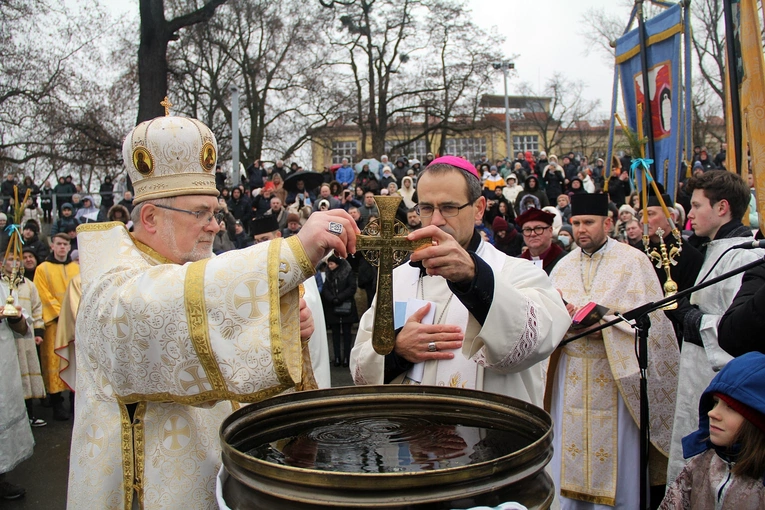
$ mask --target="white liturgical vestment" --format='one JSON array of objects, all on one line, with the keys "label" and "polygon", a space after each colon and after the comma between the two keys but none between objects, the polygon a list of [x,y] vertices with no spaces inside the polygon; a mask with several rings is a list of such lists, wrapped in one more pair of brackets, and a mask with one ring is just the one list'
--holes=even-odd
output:
[{"label": "white liturgical vestment", "polygon": [[[553,468],[553,479],[559,492],[563,509],[616,507],[629,508],[639,500],[639,471],[640,371],[636,354],[634,331],[624,323],[620,323],[564,345],[558,361],[552,361],[549,372],[554,382],[550,389],[551,411],[555,426]],[[550,276],[553,283],[567,301],[578,309],[592,301],[610,310],[604,321],[614,319],[616,313],[623,313],[663,297],[660,283],[648,257],[628,245],[609,240],[590,256],[577,247],[556,265]],[[650,441],[652,445],[650,471],[654,484],[661,484],[665,476],[674,409],[679,357],[677,342],[671,323],[662,310],[649,313],[651,324],[648,339],[648,385]]]},{"label": "white liturgical vestment", "polygon": [[[541,363],[554,351],[570,324],[570,318],[558,293],[552,286],[545,272],[528,261],[509,257],[482,240],[475,253],[491,267],[495,284],[493,298],[485,322],[481,325],[449,289],[446,280],[439,276],[420,276],[420,270],[406,263],[393,271],[393,295],[395,301],[404,302],[410,299],[422,299],[436,303],[435,322],[460,326],[464,334],[463,349],[455,353],[455,359],[443,361],[429,361],[424,363],[422,384],[472,388],[515,397],[541,407],[543,403],[544,383]],[[384,357],[374,351],[371,340],[376,301],[362,317],[351,357],[351,370],[355,384],[382,384],[384,379]]]},{"label": "white liturgical vestment", "polygon": [[[76,323],[77,404],[71,450],[68,508],[130,508],[135,503],[142,509],[174,508],[191,509],[215,508],[215,477],[220,466],[219,425],[240,403],[253,402],[289,390],[315,387],[306,347],[300,341],[298,284],[315,272],[297,237],[265,243],[196,262],[180,265],[169,263],[150,248],[136,241],[120,222],[82,225],[78,234],[83,292]],[[132,420],[129,409],[135,403]]]}]

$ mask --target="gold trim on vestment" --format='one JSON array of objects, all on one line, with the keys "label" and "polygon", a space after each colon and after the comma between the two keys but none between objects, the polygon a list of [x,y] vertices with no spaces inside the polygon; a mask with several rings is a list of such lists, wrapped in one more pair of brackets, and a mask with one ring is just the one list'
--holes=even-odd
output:
[{"label": "gold trim on vestment", "polygon": [[211,386],[214,391],[226,392],[228,388],[224,379],[217,361],[214,355],[209,334],[209,328],[204,293],[204,273],[209,259],[203,259],[190,264],[187,269],[184,285],[184,297],[188,329],[195,351],[204,370]]},{"label": "gold trim on vestment", "polygon": [[145,445],[144,420],[146,409],[146,402],[140,402],[137,406],[134,417],[133,424],[134,456],[134,466],[135,470],[134,477],[134,487],[139,508],[143,510],[144,506],[144,485],[145,463]]},{"label": "gold trim on vestment", "polygon": [[176,264],[176,263],[159,254],[156,250],[141,242],[137,239],[128,231],[128,233],[136,248],[143,253],[151,258],[155,261],[160,264]]},{"label": "gold trim on vestment", "polygon": [[[648,46],[661,42],[683,31],[683,24],[679,23],[663,31],[648,37],[646,44]],[[620,64],[639,54],[641,46],[637,45],[636,46],[623,54],[616,57],[615,62],[616,64]]]},{"label": "gold trim on vestment", "polygon": [[611,506],[615,506],[615,498],[596,496],[580,493],[573,491],[561,489],[560,493],[562,497],[597,504]]},{"label": "gold trim on vestment", "polygon": [[125,228],[127,231],[125,224],[119,221],[110,221],[112,222],[90,223],[85,223],[78,226],[76,230],[78,234],[84,232],[92,232],[107,231],[119,226]]},{"label": "gold trim on vestment", "polygon": [[230,401],[230,404],[232,408],[232,412],[235,411],[236,411],[241,408],[241,406],[239,402],[234,401]]},{"label": "gold trim on vestment", "polygon": [[[615,502],[618,471],[618,389],[614,379],[603,340],[586,337],[565,346],[562,351],[568,356],[565,385],[563,391],[564,421],[568,420],[561,433],[561,495],[572,499],[613,506]],[[575,402],[581,402],[581,413],[575,413]],[[604,361],[607,366],[598,368],[596,364]],[[607,466],[602,466],[603,461],[611,465],[610,474]],[[599,426],[595,429],[596,421]]]},{"label": "gold trim on vestment", "polygon": [[124,395],[119,398],[120,402],[127,404],[132,403],[143,402],[166,403],[171,402],[179,404],[194,406],[222,400],[231,400],[243,403],[255,403],[267,398],[277,395],[290,388],[294,387],[294,384],[283,384],[278,386],[258,391],[254,393],[240,394],[229,391],[208,391],[192,395],[177,395],[167,392],[163,392],[147,394],[141,393],[133,393]]},{"label": "gold trim on vestment", "polygon": [[281,334],[281,310],[279,280],[279,265],[282,239],[278,238],[273,240],[269,244],[267,262],[268,294],[269,298],[269,330],[274,370],[280,382],[288,387],[292,387],[295,383],[290,374],[285,357],[283,341]]},{"label": "gold trim on vestment", "polygon": [[124,510],[132,510],[134,471],[134,459],[132,433],[132,424],[125,404],[121,402],[117,402],[120,411],[121,425],[121,440],[122,458],[123,480],[124,504]]},{"label": "gold trim on vestment", "polygon": [[130,233],[125,224],[119,221],[111,221],[113,222],[95,223],[88,223],[79,225],[77,228],[77,233],[86,232],[94,232],[107,231],[116,228],[121,228],[125,230],[137,249],[158,263],[163,264],[176,264],[174,262],[161,255],[155,250],[137,239],[132,233]]},{"label": "gold trim on vestment", "polygon": [[213,174],[209,174],[197,172],[185,172],[171,175],[157,175],[134,182],[135,197],[132,204],[137,205],[148,200],[187,195],[206,195],[218,197],[220,193],[215,186],[215,178]]},{"label": "gold trim on vestment", "polygon": [[306,278],[315,275],[316,270],[306,253],[301,241],[297,236],[291,236],[285,240],[288,246],[291,250],[299,266],[303,272],[303,276]]}]

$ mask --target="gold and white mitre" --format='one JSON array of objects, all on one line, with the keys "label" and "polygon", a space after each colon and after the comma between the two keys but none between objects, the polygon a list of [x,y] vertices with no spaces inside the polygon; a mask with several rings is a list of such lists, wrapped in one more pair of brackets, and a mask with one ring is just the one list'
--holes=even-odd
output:
[{"label": "gold and white mitre", "polygon": [[133,203],[138,204],[146,200],[184,195],[207,195],[218,196],[220,192],[216,189],[214,172],[218,151],[217,141],[211,130],[197,119],[174,116],[170,116],[166,107],[166,115],[139,124],[127,136],[123,144],[123,158],[135,190]]}]

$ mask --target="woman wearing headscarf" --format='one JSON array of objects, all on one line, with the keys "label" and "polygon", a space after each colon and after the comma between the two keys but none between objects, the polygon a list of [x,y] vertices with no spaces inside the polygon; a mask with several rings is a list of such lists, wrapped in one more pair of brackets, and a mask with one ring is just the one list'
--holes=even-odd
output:
[{"label": "woman wearing headscarf", "polygon": [[414,179],[410,176],[405,176],[402,180],[402,187],[398,190],[398,194],[402,196],[405,206],[409,209],[415,207],[416,203],[416,191],[414,185]]},{"label": "woman wearing headscarf", "polygon": [[274,171],[271,181],[275,187],[271,197],[275,196],[281,198],[282,204],[286,203],[287,194],[287,190],[283,188],[284,183],[284,179],[280,173]]},{"label": "woman wearing headscarf", "polygon": [[518,184],[518,179],[515,173],[510,173],[507,177],[506,181],[506,185],[502,192],[504,196],[510,205],[514,208],[519,194],[523,193],[523,186]]}]

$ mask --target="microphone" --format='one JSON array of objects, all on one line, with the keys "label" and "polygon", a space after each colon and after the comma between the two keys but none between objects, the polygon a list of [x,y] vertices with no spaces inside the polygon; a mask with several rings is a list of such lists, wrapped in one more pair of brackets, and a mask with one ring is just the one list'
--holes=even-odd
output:
[{"label": "microphone", "polygon": [[734,249],[748,249],[765,248],[765,240],[753,240],[755,241],[750,241],[731,247]]}]

